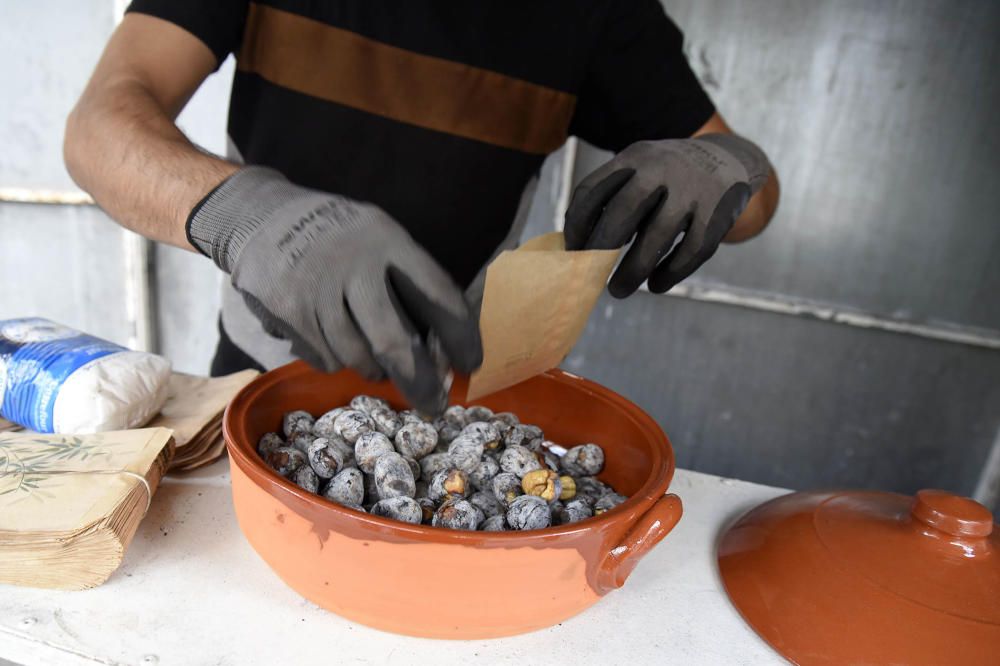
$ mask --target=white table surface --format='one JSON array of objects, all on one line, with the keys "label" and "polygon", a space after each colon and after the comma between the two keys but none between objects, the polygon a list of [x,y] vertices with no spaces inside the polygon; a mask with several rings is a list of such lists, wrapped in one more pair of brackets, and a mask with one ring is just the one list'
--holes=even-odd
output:
[{"label": "white table surface", "polygon": [[228,459],[188,475],[164,480],[120,567],[103,586],[83,592],[59,592],[0,585],[0,659],[26,664],[246,665],[433,664],[483,664],[600,666],[654,664],[785,664],[742,620],[730,604],[720,583],[715,560],[715,543],[722,528],[749,508],[786,491],[774,488],[679,470],[670,489],[684,500],[684,516],[673,532],[641,562],[626,584],[583,613],[555,627],[516,637],[475,641],[444,641],[397,636],[352,623],[309,603],[283,584],[254,552],[239,532],[230,499]]}]

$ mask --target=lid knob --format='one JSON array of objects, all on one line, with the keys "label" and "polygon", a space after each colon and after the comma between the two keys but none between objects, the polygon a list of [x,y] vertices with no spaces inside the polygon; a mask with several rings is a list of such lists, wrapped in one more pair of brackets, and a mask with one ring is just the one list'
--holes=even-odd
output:
[{"label": "lid knob", "polygon": [[940,490],[926,489],[917,492],[910,512],[913,518],[940,531],[956,536],[967,537],[986,537],[993,531],[993,518],[991,512],[984,506],[974,500]]}]

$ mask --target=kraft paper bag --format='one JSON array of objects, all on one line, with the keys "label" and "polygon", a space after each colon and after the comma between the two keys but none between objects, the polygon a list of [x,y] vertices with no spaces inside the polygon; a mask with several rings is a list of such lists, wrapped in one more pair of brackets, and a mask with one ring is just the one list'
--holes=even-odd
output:
[{"label": "kraft paper bag", "polygon": [[600,250],[566,251],[562,232],[556,232],[533,238],[516,249],[502,252],[487,268],[480,320],[484,357],[483,365],[471,376],[467,397],[469,401],[515,384],[557,366],[570,351],[580,336],[617,260],[619,250]]},{"label": "kraft paper bag", "polygon": [[235,395],[259,374],[256,370],[246,370],[221,377],[205,377],[173,372],[168,383],[168,397],[159,414],[149,423],[149,427],[157,426],[172,430],[176,445],[176,453],[169,471],[187,471],[212,462],[220,457],[224,449],[221,429],[221,419],[226,406]]},{"label": "kraft paper bag", "polygon": [[59,589],[85,589],[101,584],[117,569],[146,512],[175,451],[171,431],[162,427],[81,435],[64,435],[0,432],[0,583]]}]

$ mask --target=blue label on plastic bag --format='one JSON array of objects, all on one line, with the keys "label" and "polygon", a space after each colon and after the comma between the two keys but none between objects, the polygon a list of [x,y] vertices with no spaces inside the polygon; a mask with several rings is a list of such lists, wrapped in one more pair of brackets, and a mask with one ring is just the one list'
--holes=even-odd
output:
[{"label": "blue label on plastic bag", "polygon": [[40,318],[13,319],[0,322],[0,416],[38,432],[54,432],[54,408],[59,391],[66,379],[81,367],[99,358],[127,350],[120,346]]}]

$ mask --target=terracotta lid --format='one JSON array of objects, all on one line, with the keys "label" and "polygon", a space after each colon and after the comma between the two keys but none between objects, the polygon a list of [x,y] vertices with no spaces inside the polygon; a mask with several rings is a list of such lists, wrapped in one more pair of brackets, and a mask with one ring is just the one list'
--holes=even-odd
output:
[{"label": "terracotta lid", "polygon": [[765,503],[743,516],[723,536],[718,551],[721,576],[730,598],[747,622],[782,655],[796,664],[1000,664],[1000,534],[989,511],[975,501],[937,490],[922,490],[914,498],[886,492],[851,491],[827,493],[793,493]]}]

